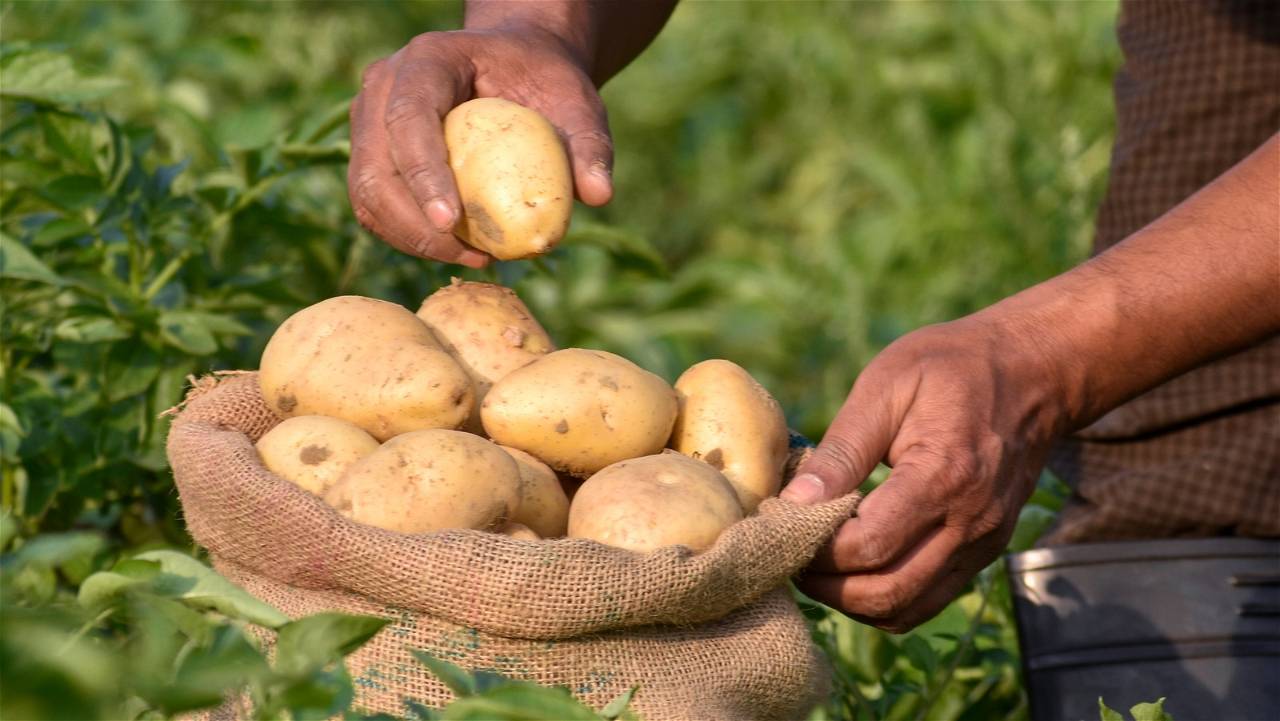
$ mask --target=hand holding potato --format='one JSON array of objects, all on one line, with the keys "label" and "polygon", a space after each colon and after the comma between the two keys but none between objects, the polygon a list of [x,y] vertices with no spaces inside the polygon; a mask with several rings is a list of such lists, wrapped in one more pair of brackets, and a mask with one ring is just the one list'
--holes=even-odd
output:
[{"label": "hand holding potato", "polygon": [[490,256],[465,245],[454,234],[465,211],[448,160],[442,120],[453,108],[474,97],[501,97],[536,111],[549,120],[564,141],[571,164],[573,184],[579,198],[589,205],[602,205],[611,198],[612,147],[604,107],[582,61],[561,37],[537,26],[506,23],[499,29],[422,34],[392,56],[366,68],[361,90],[351,107],[352,149],[348,175],[349,195],[357,218],[362,225],[398,249],[409,254],[476,267],[485,266]]}]

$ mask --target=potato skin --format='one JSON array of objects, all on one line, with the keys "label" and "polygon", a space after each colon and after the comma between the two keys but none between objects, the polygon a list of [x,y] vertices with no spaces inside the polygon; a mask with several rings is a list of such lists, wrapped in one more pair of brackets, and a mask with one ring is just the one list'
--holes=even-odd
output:
[{"label": "potato skin", "polygon": [[570,510],[568,536],[588,539],[642,553],[670,545],[684,545],[696,552],[710,547],[723,530],[744,516],[732,487],[723,475],[707,464],[669,451],[664,453],[619,462],[609,466],[589,478],[577,492]]},{"label": "potato skin", "polygon": [[263,352],[259,381],[266,404],[280,416],[323,415],[350,421],[381,441],[409,431],[431,428],[456,428],[466,420],[474,401],[474,390],[465,372],[439,345],[424,322],[398,304],[356,296],[343,296],[325,300],[295,313],[276,330]]},{"label": "potato skin", "polygon": [[449,159],[463,206],[463,217],[454,230],[467,243],[501,260],[533,257],[550,251],[566,234],[572,209],[573,195],[572,179],[567,153],[554,127],[536,111],[500,98],[477,98],[455,107],[444,119],[444,133]]},{"label": "potato skin", "polygon": [[558,470],[585,477],[617,461],[657,453],[666,445],[678,409],[674,391],[663,379],[612,353],[583,349],[564,349],[550,354],[507,375],[492,387],[480,409],[485,432],[497,443],[526,451]]},{"label": "potato skin", "polygon": [[467,430],[478,432],[482,429],[479,414],[479,405],[494,383],[515,369],[525,366],[556,349],[549,336],[514,291],[500,285],[478,282],[464,282],[454,278],[450,285],[441,288],[425,299],[417,315],[430,329],[439,343],[469,375],[475,390],[475,404],[465,426]]},{"label": "potato skin", "polygon": [[500,533],[515,539],[535,541],[542,540],[541,536],[527,526],[516,522],[509,522],[497,531]]},{"label": "potato skin", "polygon": [[507,522],[518,508],[520,489],[519,469],[511,457],[491,442],[469,433],[442,429],[431,429],[402,434],[385,443],[376,451],[350,467],[325,500],[356,522],[404,533],[422,533],[451,528],[496,529]]},{"label": "potato skin", "polygon": [[695,365],[684,372],[674,385],[681,406],[669,445],[676,451],[706,462],[721,471],[733,486],[746,514],[753,513],[763,499],[778,494],[788,453],[789,435],[785,417],[779,404],[746,370],[728,360],[708,360]]},{"label": "potato skin", "polygon": [[334,485],[349,466],[378,449],[379,442],[361,428],[343,420],[315,415],[289,417],[262,436],[256,446],[264,465],[271,471],[293,482],[305,490],[322,497]]},{"label": "potato skin", "polygon": [[542,538],[562,537],[566,533],[569,508],[569,499],[562,487],[556,474],[551,468],[528,453],[512,447],[499,446],[511,456],[519,468],[521,483],[519,508],[511,519],[514,524],[526,526]]}]

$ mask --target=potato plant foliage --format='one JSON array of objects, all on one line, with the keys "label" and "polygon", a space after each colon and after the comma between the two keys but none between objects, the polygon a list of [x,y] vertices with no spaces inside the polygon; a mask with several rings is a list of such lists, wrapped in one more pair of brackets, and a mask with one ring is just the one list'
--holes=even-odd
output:
[{"label": "potato plant foliage", "polygon": [[[363,64],[395,50],[417,32],[458,26],[460,3],[0,3],[0,536],[2,717],[9,718],[158,718],[213,704],[231,689],[250,694],[263,718],[361,717],[341,658],[378,630],[378,620],[328,614],[289,623],[207,570],[184,530],[163,452],[166,423],[158,415],[181,399],[188,374],[255,366],[270,330],[298,308],[338,294],[365,294],[413,307],[453,274],[515,286],[560,345],[614,350],[667,378],[704,358],[723,357],[742,364],[778,397],[792,427],[818,438],[862,365],[893,338],[919,325],[953,318],[1064,269],[1085,256],[1112,133],[1109,84],[1116,62],[1113,3],[686,4],[650,50],[604,91],[618,148],[616,201],[604,210],[577,209],[564,246],[541,260],[466,273],[398,255],[357,227],[345,198],[346,110]],[[838,692],[813,719],[989,719],[1025,717],[1006,580],[994,566],[939,617],[902,638],[888,636],[801,599],[815,639],[833,661]],[[532,718],[519,708],[549,709],[540,718],[589,718],[622,710],[573,708],[563,693],[433,664],[432,670],[468,694],[459,707],[436,713],[407,704],[407,718]],[[1047,477],[1025,511],[1012,547],[1026,548],[1052,518],[1062,493]],[[249,623],[280,627],[280,653],[268,663],[246,630]]]}]

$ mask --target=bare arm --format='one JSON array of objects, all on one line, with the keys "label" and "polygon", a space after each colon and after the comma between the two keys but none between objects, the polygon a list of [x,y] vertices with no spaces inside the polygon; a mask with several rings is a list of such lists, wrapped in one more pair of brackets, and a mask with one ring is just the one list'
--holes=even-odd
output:
[{"label": "bare arm", "polygon": [[601,206],[612,197],[612,141],[598,87],[633,59],[655,37],[674,7],[674,0],[634,0],[613,2],[602,0],[471,0],[467,6],[464,30],[419,35],[397,53],[368,67],[351,110],[352,154],[348,172],[349,195],[357,218],[365,227],[405,253],[478,267],[488,263],[488,256],[465,246],[451,233],[461,215],[461,205],[447,159],[441,120],[453,107],[474,97],[503,97],[541,112],[563,136],[569,154],[577,196],[585,203]]},{"label": "bare arm", "polygon": [[554,34],[573,47],[596,86],[600,87],[639,55],[656,37],[675,8],[676,0],[469,0],[466,7],[465,28],[470,29],[490,29],[523,25],[534,26]]},{"label": "bare arm", "polygon": [[802,504],[841,495],[858,486],[881,460],[894,468],[888,480],[868,496],[856,517],[845,524],[800,584],[810,595],[867,622],[894,631],[907,630],[934,615],[1004,549],[1052,442],[1128,399],[1202,363],[1280,333],[1280,136],[1276,136],[1211,184],[1150,225],[1089,262],[968,317],[915,331],[892,344],[864,369],[814,457],[782,495]]},{"label": "bare arm", "polygon": [[1137,233],[1085,264],[991,308],[992,313],[1025,318],[1028,332],[1041,331],[1046,357],[1088,359],[1062,364],[1068,427],[1082,426],[1119,404],[1165,380],[1219,356],[1225,355],[1280,332],[1280,133],[1213,182]]}]

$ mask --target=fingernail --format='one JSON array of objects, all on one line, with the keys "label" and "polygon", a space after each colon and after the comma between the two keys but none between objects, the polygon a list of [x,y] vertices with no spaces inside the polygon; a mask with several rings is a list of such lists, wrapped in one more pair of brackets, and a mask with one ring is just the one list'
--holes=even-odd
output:
[{"label": "fingernail", "polygon": [[779,496],[784,499],[802,505],[810,505],[824,501],[826,497],[826,488],[824,483],[817,475],[810,473],[795,476]]},{"label": "fingernail", "polygon": [[590,167],[588,172],[592,175],[597,177],[606,182],[611,182],[611,171],[604,163],[593,163]]},{"label": "fingernail", "polygon": [[429,220],[439,231],[448,231],[452,228],[456,219],[456,215],[451,205],[442,199],[435,199],[428,203],[426,212]]}]

